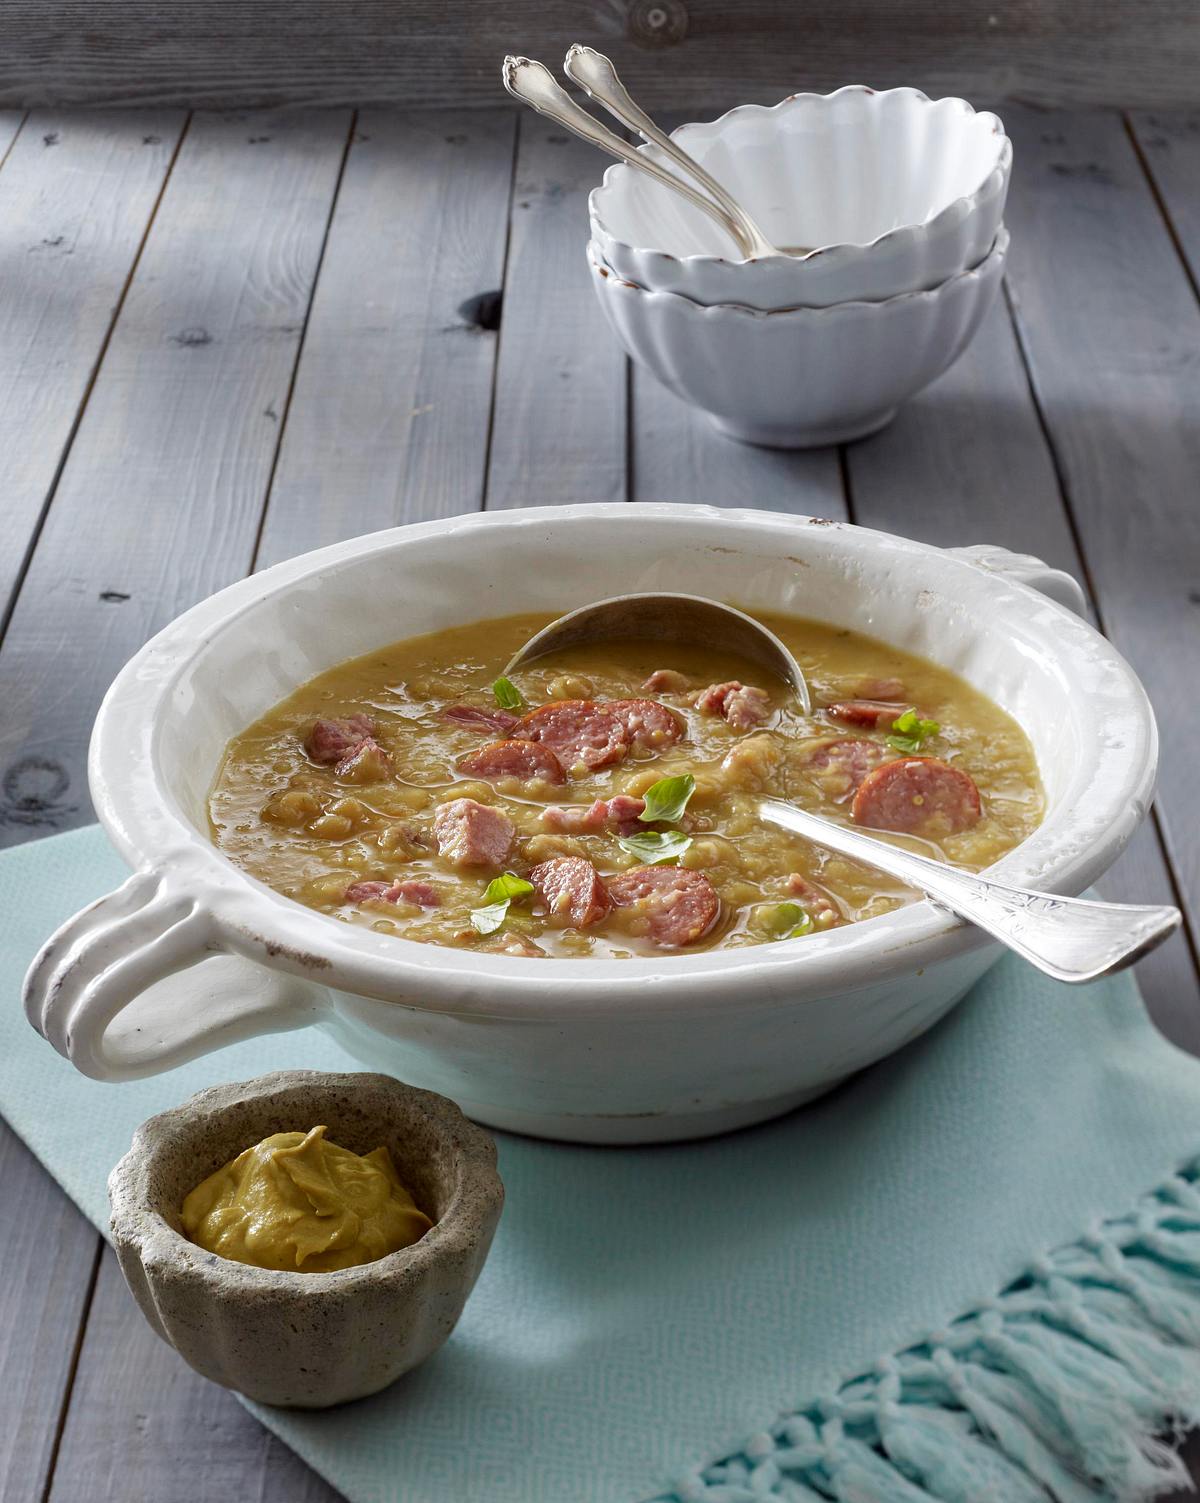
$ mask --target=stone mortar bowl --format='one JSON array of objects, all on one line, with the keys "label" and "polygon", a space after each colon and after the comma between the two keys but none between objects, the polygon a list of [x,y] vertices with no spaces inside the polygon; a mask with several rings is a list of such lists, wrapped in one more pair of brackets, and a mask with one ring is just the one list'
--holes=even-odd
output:
[{"label": "stone mortar bowl", "polygon": [[[320,1409],[375,1393],[429,1357],[451,1334],[488,1253],[505,1198],[492,1139],[465,1118],[451,1100],[380,1074],[285,1071],[201,1091],[181,1106],[144,1122],[108,1182],[113,1243],[129,1289],[154,1330],[202,1375],[262,1403]],[[272,1132],[308,1129],[325,1123],[331,1141],[361,1154],[386,1144],[402,1181],[435,1225],[418,1243],[365,1265],[327,1273],[282,1272],[245,1265],[206,1251],[189,1241],[181,1230],[181,1206],[187,1193],[222,1165]]]}]

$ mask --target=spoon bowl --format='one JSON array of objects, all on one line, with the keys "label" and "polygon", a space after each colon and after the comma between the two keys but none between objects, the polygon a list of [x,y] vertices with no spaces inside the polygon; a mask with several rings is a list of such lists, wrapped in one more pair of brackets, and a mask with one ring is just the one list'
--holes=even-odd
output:
[{"label": "spoon bowl", "polygon": [[548,653],[594,641],[645,639],[712,647],[741,654],[767,669],[790,688],[806,715],[811,713],[811,698],[802,669],[781,640],[759,622],[735,608],[709,598],[674,592],[646,592],[606,598],[560,616],[526,642],[507,664],[506,675]]}]

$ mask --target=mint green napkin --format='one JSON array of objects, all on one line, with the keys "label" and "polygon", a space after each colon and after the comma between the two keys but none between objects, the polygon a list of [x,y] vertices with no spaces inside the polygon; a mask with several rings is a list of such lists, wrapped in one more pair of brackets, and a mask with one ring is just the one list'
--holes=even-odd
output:
[{"label": "mint green napkin", "polygon": [[[1200,1408],[1200,1203],[1191,1162],[1200,1152],[1200,1067],[1155,1034],[1129,978],[1069,990],[1007,960],[937,1030],[811,1108],[764,1127],[700,1144],[629,1150],[568,1147],[501,1136],[499,1160],[509,1199],[491,1257],[457,1331],[439,1355],[379,1397],[325,1413],[254,1412],[355,1503],[633,1503],[660,1496],[710,1503],[837,1498],[852,1503],[1016,1503],[1134,1496],[1177,1475],[1173,1456],[1148,1437]],[[1,1110],[76,1202],[104,1229],[106,1177],[139,1121],[207,1085],[282,1067],[359,1068],[318,1030],[250,1041],[149,1081],[107,1086],[82,1078],[28,1027],[18,1007],[20,976],[46,932],[125,875],[99,830],[91,828],[0,856]]]}]

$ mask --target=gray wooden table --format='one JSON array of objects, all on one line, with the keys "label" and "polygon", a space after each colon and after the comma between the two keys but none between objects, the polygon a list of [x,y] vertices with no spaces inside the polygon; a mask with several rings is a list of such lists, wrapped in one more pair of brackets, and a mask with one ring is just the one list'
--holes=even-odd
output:
[{"label": "gray wooden table", "polygon": [[[773,454],[728,443],[625,360],[601,321],[584,269],[585,199],[602,166],[593,152],[536,117],[497,112],[186,115],[176,111],[0,114],[0,838],[20,842],[88,821],[84,750],[102,690],[134,649],[179,611],[251,570],[351,534],[465,511],[566,501],[687,500],[835,516],[945,544],[994,542],[1039,555],[1085,581],[1098,622],[1135,664],[1155,701],[1164,738],[1159,809],[1104,885],[1113,897],[1180,902],[1190,927],[1138,969],[1157,1024],[1180,1045],[1200,1053],[1200,833],[1194,790],[1200,690],[1200,116],[1004,109],[1016,146],[1007,292],[961,362],[878,437],[842,450]],[[330,1500],[334,1494],[221,1391],[193,1375],[145,1327],[100,1239],[18,1141],[0,1124],[0,1495],[6,1500],[175,1503]]]}]

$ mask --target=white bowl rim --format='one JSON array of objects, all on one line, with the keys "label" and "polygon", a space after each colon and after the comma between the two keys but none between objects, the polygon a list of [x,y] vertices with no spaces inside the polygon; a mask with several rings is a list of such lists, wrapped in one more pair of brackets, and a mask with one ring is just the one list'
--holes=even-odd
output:
[{"label": "white bowl rim", "polygon": [[782,315],[790,315],[797,320],[830,321],[840,315],[861,314],[867,309],[882,316],[898,306],[921,301],[934,302],[957,285],[989,276],[1005,261],[1010,245],[1010,232],[1001,224],[987,254],[974,266],[961,270],[933,288],[899,293],[884,299],[853,299],[820,306],[790,305],[785,307],[762,309],[739,303],[701,303],[681,293],[648,288],[621,276],[602,257],[594,241],[589,241],[587,249],[589,264],[595,277],[624,295],[633,294],[636,299],[657,302],[664,305],[683,304],[682,316],[715,318],[733,315],[758,320],[777,320]]},{"label": "white bowl rim", "polygon": [[[779,998],[798,989],[815,995],[852,991],[993,943],[987,936],[927,900],[803,940],[657,958],[530,959],[423,944],[339,921],[288,898],[238,868],[181,809],[161,770],[163,719],[179,679],[213,637],[236,626],[264,597],[385,548],[501,526],[529,530],[531,547],[547,524],[629,517],[628,503],[587,503],[466,514],[374,532],[301,555],[228,586],[176,618],[134,656],[114,681],[99,711],[90,746],[89,777],[99,819],[130,866],[163,874],[211,911],[223,948],[361,996],[391,999],[402,984],[408,1008],[465,1015],[525,1018],[544,1016],[551,997],[570,988],[570,1013],[591,1016],[723,1011],[760,1006],[764,990]],[[938,555],[944,568],[971,582],[1025,620],[1049,613],[1055,643],[1099,680],[1084,698],[1093,715],[1134,715],[1137,747],[1114,750],[1097,737],[1090,782],[1104,812],[1104,836],[1081,844],[1073,810],[1053,807],[1035,832],[989,870],[994,876],[1036,886],[1092,880],[1099,853],[1125,847],[1153,796],[1158,746],[1153,710],[1137,677],[1115,648],[1085,621],[1039,592],[932,545],[828,519],[696,504],[638,503],[639,514],[673,522],[732,522],[751,533],[817,526],[849,531],[852,548],[887,548],[899,554]]]},{"label": "white bowl rim", "polygon": [[[713,130],[740,116],[773,114],[801,106],[825,105],[849,93],[878,98],[904,94],[919,104],[958,104],[962,116],[992,122],[993,134],[1001,138],[997,160],[977,188],[954,199],[922,222],[894,227],[868,242],[834,242],[813,248],[800,257],[783,255],[740,258],[701,253],[679,255],[654,246],[634,246],[614,233],[604,221],[600,202],[602,194],[623,174],[633,170],[623,163],[614,163],[605,172],[600,184],[590,191],[588,205],[591,223],[613,242],[643,256],[652,256],[686,265],[761,266],[805,265],[819,258],[824,267],[836,262],[853,262],[882,247],[891,248],[928,237],[954,216],[966,217],[1011,173],[1012,143],[999,116],[991,111],[979,111],[968,101],[957,96],[944,96],[936,100],[910,85],[880,91],[864,84],[846,84],[828,93],[796,92],[770,107],[752,103],[736,106],[710,121],[693,121],[682,124],[669,133],[672,139],[692,130]],[[647,154],[652,149],[644,143],[636,149]]]}]

